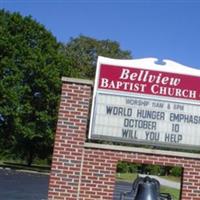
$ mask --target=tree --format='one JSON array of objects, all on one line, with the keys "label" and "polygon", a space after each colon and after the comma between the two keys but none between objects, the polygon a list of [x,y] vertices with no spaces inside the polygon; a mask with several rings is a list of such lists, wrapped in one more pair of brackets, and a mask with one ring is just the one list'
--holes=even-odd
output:
[{"label": "tree", "polygon": [[41,25],[35,21],[30,17],[23,17],[17,13],[12,14],[0,9],[0,141],[1,149],[10,149],[14,155],[20,156],[27,161],[27,164],[30,165],[35,157],[46,157],[51,154],[53,139],[53,134],[55,131],[58,102],[60,94],[61,82],[61,74],[69,76],[74,72],[69,66],[68,61],[63,54],[61,50],[61,45],[56,40],[54,36]]},{"label": "tree", "polygon": [[28,165],[32,164],[34,158],[45,158],[51,155],[53,143],[54,134],[56,126],[58,105],[60,95],[61,83],[61,76],[68,76],[86,78],[93,78],[95,69],[96,61],[98,55],[107,56],[115,58],[131,58],[129,51],[122,51],[118,43],[108,40],[98,40],[83,36],[77,38],[73,38],[65,45],[58,43],[56,39],[50,32],[46,30],[44,26],[38,23],[30,17],[23,17],[18,13],[11,13],[0,9],[0,143],[1,151],[9,151],[13,155],[26,160]]},{"label": "tree", "polygon": [[88,78],[93,79],[94,77],[95,70],[97,58],[99,56],[103,56],[112,58],[123,59],[129,59],[131,58],[131,54],[129,51],[125,51],[121,49],[119,43],[115,41],[107,40],[99,40],[85,36],[82,35],[76,38],[71,38],[69,42],[65,45],[65,53],[68,58],[72,61],[71,66],[78,71],[77,76],[80,77]]}]

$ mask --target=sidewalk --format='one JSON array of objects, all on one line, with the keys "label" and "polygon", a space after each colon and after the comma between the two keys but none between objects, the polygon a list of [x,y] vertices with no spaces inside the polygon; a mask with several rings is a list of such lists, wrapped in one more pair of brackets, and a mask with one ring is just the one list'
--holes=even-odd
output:
[{"label": "sidewalk", "polygon": [[149,177],[157,179],[160,183],[160,185],[161,185],[177,189],[180,189],[180,183],[164,179],[158,176],[153,175],[139,174],[140,177],[150,176]]}]

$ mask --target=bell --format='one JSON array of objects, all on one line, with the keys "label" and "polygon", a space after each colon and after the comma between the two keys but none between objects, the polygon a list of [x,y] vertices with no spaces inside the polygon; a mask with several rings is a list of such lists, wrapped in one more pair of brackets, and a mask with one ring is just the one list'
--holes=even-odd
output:
[{"label": "bell", "polygon": [[137,192],[135,197],[134,200],[157,200],[161,199],[159,197],[159,182],[155,179],[153,179],[147,176],[143,180],[143,182],[140,182],[138,186]]}]

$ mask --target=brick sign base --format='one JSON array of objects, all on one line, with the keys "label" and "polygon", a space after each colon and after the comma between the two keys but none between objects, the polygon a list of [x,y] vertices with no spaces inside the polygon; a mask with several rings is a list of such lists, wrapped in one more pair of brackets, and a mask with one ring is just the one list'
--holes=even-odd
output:
[{"label": "brick sign base", "polygon": [[166,166],[177,166],[183,168],[183,175],[181,189],[181,200],[200,200],[200,155],[196,154],[182,153],[146,149],[98,144],[86,142],[86,136],[88,128],[89,112],[91,103],[92,89],[92,82],[78,79],[63,78],[62,91],[54,148],[53,158],[49,183],[48,200],[95,200],[100,199],[105,200],[109,200],[113,199],[113,194],[115,183],[116,168],[118,161],[125,161],[134,163],[155,164]]}]

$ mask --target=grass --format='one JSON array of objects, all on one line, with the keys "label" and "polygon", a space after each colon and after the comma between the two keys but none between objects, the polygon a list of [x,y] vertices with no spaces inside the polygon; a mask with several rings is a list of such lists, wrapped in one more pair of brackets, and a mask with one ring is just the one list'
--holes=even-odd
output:
[{"label": "grass", "polygon": [[161,186],[160,191],[162,193],[167,193],[171,194],[171,195],[173,199],[174,200],[180,200],[180,191],[177,189],[172,188],[164,186]]},{"label": "grass", "polygon": [[[117,173],[116,176],[117,180],[122,180],[126,181],[131,182],[137,177],[137,173]],[[172,181],[176,182],[180,182],[181,181],[181,177],[169,176],[160,176],[160,178],[161,178]]]},{"label": "grass", "polygon": [[137,174],[135,173],[117,173],[116,175],[116,179],[119,180],[131,182],[133,182],[133,179],[134,181],[137,177]]},{"label": "grass", "polygon": [[0,163],[0,167],[4,168],[8,168],[16,170],[32,171],[36,172],[45,173],[49,173],[50,171],[50,166],[44,165],[38,165],[34,164],[30,166],[28,166],[24,164],[12,161],[1,161]]}]

